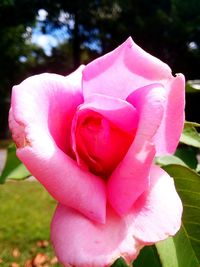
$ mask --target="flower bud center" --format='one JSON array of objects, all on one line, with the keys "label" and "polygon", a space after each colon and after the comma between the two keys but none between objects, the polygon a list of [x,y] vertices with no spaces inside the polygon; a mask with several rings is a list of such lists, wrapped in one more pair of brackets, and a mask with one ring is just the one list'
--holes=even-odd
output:
[{"label": "flower bud center", "polygon": [[96,112],[89,110],[85,110],[78,113],[78,118],[76,122],[74,137],[74,142],[73,147],[76,157],[78,164],[83,166],[87,166],[88,169],[95,174],[104,177],[108,177],[124,157],[134,138],[135,132],[130,134],[120,129],[115,125],[107,119],[100,114]]}]

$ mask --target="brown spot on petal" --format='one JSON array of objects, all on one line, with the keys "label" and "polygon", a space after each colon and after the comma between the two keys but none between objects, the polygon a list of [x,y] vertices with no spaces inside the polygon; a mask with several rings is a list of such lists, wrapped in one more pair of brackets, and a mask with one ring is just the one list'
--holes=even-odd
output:
[{"label": "brown spot on petal", "polygon": [[24,124],[22,122],[16,121],[16,120],[13,115],[12,110],[12,108],[9,113],[9,127],[11,131],[12,135],[12,137],[17,147],[18,148],[22,148],[26,146],[31,146],[31,142],[32,141],[28,140],[25,129],[26,128]]}]

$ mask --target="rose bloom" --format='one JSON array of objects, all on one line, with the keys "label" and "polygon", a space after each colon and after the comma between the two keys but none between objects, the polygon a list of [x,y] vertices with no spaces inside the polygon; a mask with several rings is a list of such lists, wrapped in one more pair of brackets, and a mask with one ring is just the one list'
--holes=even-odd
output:
[{"label": "rose bloom", "polygon": [[144,51],[129,38],[120,46],[113,51],[93,61],[85,66],[81,66],[74,72],[66,77],[54,74],[44,74],[32,76],[13,88],[9,119],[9,123],[13,138],[17,147],[17,155],[29,170],[44,186],[53,197],[59,202],[51,226],[51,239],[58,259],[65,266],[90,267],[110,266],[121,255],[128,264],[136,258],[141,248],[175,234],[180,229],[182,210],[182,205],[175,189],[173,179],[163,170],[154,164],[155,156],[173,153],[177,146],[183,126],[184,118],[184,77],[181,73],[173,77],[169,66]]}]

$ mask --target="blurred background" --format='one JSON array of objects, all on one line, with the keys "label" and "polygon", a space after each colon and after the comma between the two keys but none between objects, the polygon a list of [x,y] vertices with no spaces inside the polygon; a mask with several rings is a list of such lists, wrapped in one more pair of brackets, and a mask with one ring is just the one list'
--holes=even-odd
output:
[{"label": "blurred background", "polygon": [[[131,36],[135,42],[148,52],[167,63],[172,69],[174,74],[180,72],[184,73],[188,82],[186,89],[186,120],[200,122],[199,104],[200,98],[200,0],[83,0],[0,0],[0,174],[6,158],[6,148],[10,142],[10,136],[8,128],[8,114],[12,86],[19,83],[30,75],[38,74],[44,72],[49,72],[67,75],[83,63],[85,64],[116,47]],[[5,183],[0,192],[0,217],[0,266],[9,267],[22,267],[60,266],[49,243],[49,226],[56,203],[34,179],[27,181]],[[17,160],[15,154],[15,149],[11,147],[9,152],[7,169],[11,170],[17,166],[15,173],[20,173],[19,177],[30,175]],[[188,147],[182,157],[189,158],[189,166],[195,170],[197,163],[196,155],[198,151]],[[148,264],[138,265],[133,266],[144,266]],[[4,172],[4,176],[9,175]]]},{"label": "blurred background", "polygon": [[[28,76],[44,72],[51,72],[66,75],[82,63],[86,63],[99,56],[111,50],[126,40],[127,36],[132,36],[135,42],[147,51],[170,65],[174,73],[181,72],[185,74],[187,80],[195,80],[195,88],[199,89],[200,69],[200,0],[153,0],[149,1],[143,0],[72,0],[58,0],[54,1],[46,0],[0,0],[0,139],[4,139],[9,137],[7,121],[11,90],[12,86],[19,83]],[[200,98],[198,93],[187,93],[186,119],[199,122],[198,105]]]}]

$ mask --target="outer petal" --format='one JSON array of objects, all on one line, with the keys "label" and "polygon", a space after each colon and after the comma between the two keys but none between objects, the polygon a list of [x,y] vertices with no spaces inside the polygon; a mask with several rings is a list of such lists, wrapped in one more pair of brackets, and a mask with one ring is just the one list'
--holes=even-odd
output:
[{"label": "outer petal", "polygon": [[51,238],[57,255],[59,259],[64,266],[88,267],[101,267],[109,266],[120,256],[124,257],[128,263],[135,259],[142,245],[150,244],[164,239],[171,235],[174,235],[179,229],[181,224],[182,206],[180,199],[177,194],[174,186],[173,179],[159,167],[153,166],[151,170],[149,189],[137,200],[133,207],[126,216],[120,217],[108,205],[107,214],[107,220],[105,225],[101,225],[90,221],[79,213],[69,208],[59,205],[53,219],[51,229]]},{"label": "outer petal", "polygon": [[174,235],[179,229],[181,225],[182,208],[182,204],[180,199],[175,189],[174,183],[172,178],[163,170],[157,166],[153,166],[151,170],[150,177],[150,189],[145,192],[136,202],[133,209],[129,215],[129,220],[133,222],[133,228],[134,236],[145,243],[153,243],[166,238],[171,235]]},{"label": "outer petal", "polygon": [[[77,71],[66,77],[54,74],[43,74],[34,76],[27,79],[17,86],[14,86],[12,92],[11,106],[15,120],[19,123],[21,127],[27,127],[26,131],[31,128],[30,133],[39,127],[52,136],[57,146],[65,152],[70,153],[70,145],[71,123],[74,114],[78,105],[83,102],[81,84],[83,65]],[[14,130],[10,122],[10,127],[14,134]]]},{"label": "outer petal", "polygon": [[177,76],[169,81],[166,86],[167,90],[167,99],[164,111],[164,114],[162,122],[154,138],[154,142],[156,145],[157,155],[167,154],[170,153],[170,154],[174,153],[179,141],[182,130],[183,129],[185,116],[184,117],[185,95],[185,77],[181,74],[177,74]]},{"label": "outer petal", "polygon": [[76,163],[59,149],[55,147],[51,140],[40,132],[41,142],[30,147],[28,146],[17,150],[17,155],[29,170],[46,188],[49,192],[56,200],[65,205],[73,208],[81,212],[92,220],[104,223],[106,214],[106,195],[105,182],[100,178],[79,168]]},{"label": "outer petal", "polygon": [[60,202],[76,209],[92,219],[99,221],[104,222],[105,218],[105,208],[106,204],[105,185],[101,179],[79,168],[76,163],[66,153],[70,154],[70,132],[72,118],[78,105],[82,102],[82,98],[80,86],[81,82],[81,68],[74,73],[66,78],[58,75],[47,74],[31,77],[13,89],[10,116],[10,127],[15,141],[18,147],[17,152],[18,156],[30,171],[46,188],[52,195],[55,198]]},{"label": "outer petal", "polygon": [[51,237],[53,245],[59,260],[64,266],[89,267],[106,267],[111,265],[115,260],[121,256],[125,258],[126,261],[130,263],[131,260],[135,259],[141,247],[143,246],[132,237],[131,229],[131,225],[128,225],[125,220],[122,219],[108,206],[106,224],[103,225],[92,222],[74,210],[58,204],[58,206],[54,216],[51,227]]},{"label": "outer petal", "polygon": [[134,43],[132,39],[128,38],[124,43],[113,51],[95,60],[86,66],[83,72],[83,83],[84,97],[94,93],[99,93],[113,96],[118,97],[124,99],[132,92],[136,89],[153,83],[165,83],[168,79],[172,78],[171,70],[168,65],[156,58],[147,53]]},{"label": "outer petal", "polygon": [[149,184],[149,171],[155,155],[155,149],[152,143],[152,139],[159,126],[163,116],[163,107],[166,101],[164,88],[157,84],[144,87],[137,90],[128,97],[127,101],[133,104],[138,112],[139,116],[139,120],[138,127],[135,138],[129,150],[121,163],[112,174],[108,182],[108,199],[115,210],[120,214],[124,214],[129,211],[136,200],[147,188]]}]

